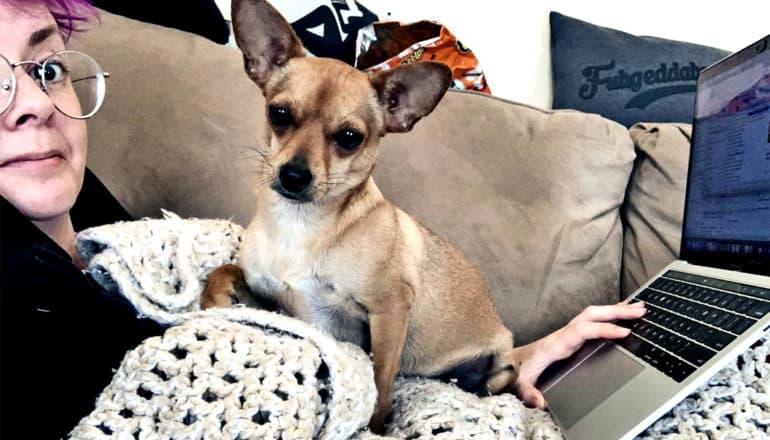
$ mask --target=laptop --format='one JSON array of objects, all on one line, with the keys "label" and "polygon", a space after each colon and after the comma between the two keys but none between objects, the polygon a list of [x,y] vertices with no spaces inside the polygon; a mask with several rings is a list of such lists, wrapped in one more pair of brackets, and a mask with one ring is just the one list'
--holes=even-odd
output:
[{"label": "laptop", "polygon": [[696,87],[696,99],[680,254],[681,259],[670,264],[632,294],[631,301],[644,301],[649,311],[642,319],[617,323],[633,330],[628,337],[617,341],[593,340],[570,358],[554,366],[540,384],[550,409],[569,440],[630,439],[644,430],[765,334],[770,324],[770,39],[770,34],[750,46],[723,59],[701,71]]}]

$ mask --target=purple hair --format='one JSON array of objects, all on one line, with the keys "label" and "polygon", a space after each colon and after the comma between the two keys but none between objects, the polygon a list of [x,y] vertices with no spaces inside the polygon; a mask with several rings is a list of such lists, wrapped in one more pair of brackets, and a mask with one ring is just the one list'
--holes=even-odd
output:
[{"label": "purple hair", "polygon": [[[91,4],[89,0],[38,0],[36,1],[46,6],[52,14],[66,42],[73,32],[77,32],[83,30],[79,25],[90,21],[95,18],[98,18],[98,10]],[[23,8],[31,3],[30,0],[1,0],[7,1],[19,8]]]}]

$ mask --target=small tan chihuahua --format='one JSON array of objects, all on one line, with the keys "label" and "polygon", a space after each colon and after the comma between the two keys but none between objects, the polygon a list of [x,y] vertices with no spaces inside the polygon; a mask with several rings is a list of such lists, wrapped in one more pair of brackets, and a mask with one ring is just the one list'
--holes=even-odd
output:
[{"label": "small tan chihuahua", "polygon": [[287,21],[269,4],[260,0],[232,0],[233,24],[237,44],[243,53],[246,73],[262,90],[266,100],[269,126],[262,155],[261,182],[257,189],[256,212],[245,233],[238,265],[221,266],[212,272],[202,298],[202,307],[228,307],[237,302],[259,307],[272,306],[311,323],[340,340],[352,342],[372,353],[379,400],[369,427],[380,433],[392,408],[393,384],[397,373],[454,379],[465,390],[488,393],[510,390],[517,376],[512,333],[502,324],[482,276],[458,250],[386,200],[372,179],[380,138],[388,132],[407,132],[436,106],[450,84],[451,72],[444,64],[427,62],[407,65],[369,76],[338,60],[304,57],[303,47]]}]

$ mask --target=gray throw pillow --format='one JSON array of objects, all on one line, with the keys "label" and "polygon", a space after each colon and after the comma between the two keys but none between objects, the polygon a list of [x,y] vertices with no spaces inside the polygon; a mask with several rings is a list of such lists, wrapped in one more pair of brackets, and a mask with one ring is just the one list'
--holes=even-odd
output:
[{"label": "gray throw pillow", "polygon": [[643,36],[637,36],[616,30],[599,26],[563,15],[557,12],[550,12],[551,38],[551,53],[554,93],[552,105],[554,109],[570,108],[592,113],[597,113],[621,123],[628,127],[638,122],[692,122],[696,81],[700,70],[730,53],[720,49],[683,42]]}]

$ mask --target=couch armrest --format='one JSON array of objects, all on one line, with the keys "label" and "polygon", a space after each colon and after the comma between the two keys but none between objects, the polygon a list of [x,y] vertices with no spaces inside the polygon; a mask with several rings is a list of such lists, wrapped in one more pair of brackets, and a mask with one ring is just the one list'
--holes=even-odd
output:
[{"label": "couch armrest", "polygon": [[629,130],[637,152],[637,158],[622,211],[626,225],[625,232],[623,266],[623,296],[628,296],[651,277],[679,256],[685,192],[690,147],[691,129],[690,124],[660,123],[644,123],[635,125]]}]

